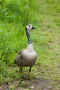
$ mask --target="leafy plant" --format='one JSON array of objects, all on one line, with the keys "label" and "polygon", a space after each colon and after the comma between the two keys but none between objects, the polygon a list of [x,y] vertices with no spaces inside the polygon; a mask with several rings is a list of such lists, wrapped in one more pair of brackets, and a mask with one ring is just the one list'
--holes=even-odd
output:
[{"label": "leafy plant", "polygon": [[26,24],[31,23],[33,23],[35,20],[35,13],[34,13],[36,9],[36,0],[32,0],[34,1],[31,0],[31,5],[30,3],[30,0],[11,0],[13,1],[9,0],[0,0],[0,51],[1,49],[0,54],[0,70],[2,77],[6,77],[4,76],[7,75],[7,71],[6,71],[8,67],[13,65],[14,64],[14,60],[17,54],[20,50],[21,49],[24,47],[26,47],[26,43],[27,43],[26,37],[24,33],[25,33],[24,29]]}]

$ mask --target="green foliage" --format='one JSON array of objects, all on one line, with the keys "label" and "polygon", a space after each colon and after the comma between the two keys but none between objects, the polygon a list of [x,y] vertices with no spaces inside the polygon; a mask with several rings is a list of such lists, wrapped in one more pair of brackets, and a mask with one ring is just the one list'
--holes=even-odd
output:
[{"label": "green foliage", "polygon": [[[52,83],[51,86],[46,84],[46,86],[44,83],[45,81],[46,80],[50,82],[52,81],[52,82],[55,86],[56,87],[60,87],[60,85],[58,85],[60,78],[60,0],[38,0],[38,4],[39,2],[38,6],[36,5],[37,1],[37,0],[0,0],[0,51],[0,83],[6,82],[10,83],[9,82],[13,80],[14,82],[17,78],[20,82],[21,79],[26,80],[24,81],[26,82],[22,81],[22,83],[17,84],[21,86],[17,86],[20,87],[25,87],[25,84],[26,85],[29,86],[33,83],[35,82],[36,84],[35,80],[36,78],[36,82],[38,80],[40,79],[40,82],[42,82],[41,79],[44,79],[42,84],[45,86],[52,87],[49,89],[53,90]],[[34,46],[35,51],[36,51],[38,56],[37,61],[33,68],[32,67],[32,71],[29,75],[28,77],[27,73],[28,75],[28,68],[23,68],[23,72],[21,73],[19,72],[19,68],[15,66],[14,68],[14,60],[17,54],[21,49],[26,48],[27,44],[27,41],[24,28],[27,23],[31,23],[35,24],[37,29],[33,32],[31,32],[31,36]],[[14,84],[11,84],[9,88],[10,90],[14,90],[15,88]],[[30,84],[28,85],[27,80],[31,81],[30,82]],[[38,18],[38,25],[35,18]],[[60,88],[54,88],[54,89],[58,90]],[[53,83],[58,82],[57,85]],[[35,88],[40,90],[38,86],[38,89],[37,87]],[[26,86],[26,90],[28,90],[27,88]],[[37,12],[36,10],[37,8]],[[40,85],[39,81],[38,82],[39,83]],[[33,81],[34,79],[34,82]]]},{"label": "green foliage", "polygon": [[14,85],[10,85],[10,90],[15,90],[15,86]]},{"label": "green foliage", "polygon": [[[15,0],[10,1],[12,0],[5,1],[7,0],[1,0],[0,3],[0,12],[1,10],[0,15],[0,19],[6,21],[4,22],[13,23],[19,23],[20,24],[21,22],[22,25],[26,25],[26,24],[34,21],[35,17],[35,12],[34,14],[36,7],[36,0],[35,1],[33,0],[34,1],[30,0],[32,1],[26,0],[17,0],[19,1]],[[34,15],[34,19],[33,17]]]},{"label": "green foliage", "polygon": [[14,60],[16,56],[16,55],[20,50],[21,49],[24,47],[26,47],[27,42],[25,33],[24,28],[25,30],[25,25],[29,23],[33,23],[36,19],[35,18],[36,6],[36,2],[38,1],[34,0],[33,1],[31,0],[32,1],[28,0],[0,0],[0,51],[1,49],[0,54],[0,73],[1,71],[0,75],[1,74],[0,76],[2,76],[1,78],[6,75],[6,68],[8,68],[8,66],[12,66],[14,62]]}]

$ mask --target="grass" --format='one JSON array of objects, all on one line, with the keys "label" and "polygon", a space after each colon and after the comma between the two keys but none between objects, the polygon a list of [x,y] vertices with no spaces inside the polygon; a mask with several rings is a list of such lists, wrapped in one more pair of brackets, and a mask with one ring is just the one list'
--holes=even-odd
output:
[{"label": "grass", "polygon": [[[32,69],[32,70],[29,76],[27,75],[28,71],[28,69],[26,68],[24,69],[22,74],[21,74],[17,71],[19,70],[18,67],[11,67],[9,68],[8,66],[8,75],[7,73],[8,78],[6,80],[5,78],[5,83],[6,81],[9,82],[15,80],[23,79],[24,81],[22,81],[21,85],[17,87],[17,88],[19,87],[23,89],[21,90],[25,90],[24,88],[26,88],[26,90],[32,90],[30,87],[31,87],[31,84],[36,85],[35,84],[31,82],[35,82],[34,81],[35,78],[37,83],[39,78],[41,83],[41,79],[46,80],[50,83],[49,84],[45,83],[47,84],[44,83],[44,85],[42,84],[44,87],[45,88],[49,90],[59,90],[60,88],[60,84],[59,86],[60,80],[60,1],[58,0],[53,1],[51,0],[44,0],[40,1],[38,0],[37,4],[38,2],[39,4],[39,10],[37,10],[38,15],[37,16],[38,22],[36,26],[37,29],[35,31],[31,32],[31,39],[32,39],[35,50],[37,52],[38,58],[36,63]],[[42,90],[41,87],[37,87],[35,86],[36,90]],[[16,88],[14,86],[14,85],[11,85],[10,88]],[[26,43],[24,41],[26,39],[23,40],[22,44]],[[24,35],[23,38],[26,38],[25,37]],[[3,83],[2,79],[1,82]],[[26,78],[27,81],[25,81]],[[28,87],[25,86],[27,85]],[[13,90],[15,89],[11,89]]]}]

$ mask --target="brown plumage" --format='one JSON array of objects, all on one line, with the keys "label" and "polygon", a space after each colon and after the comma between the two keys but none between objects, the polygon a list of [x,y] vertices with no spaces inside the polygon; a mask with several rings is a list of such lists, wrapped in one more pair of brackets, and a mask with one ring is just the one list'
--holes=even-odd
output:
[{"label": "brown plumage", "polygon": [[[34,51],[33,45],[30,39],[30,34],[28,33],[28,30],[26,34],[28,39],[28,45],[26,49],[21,50],[18,54],[15,60],[15,64],[17,64],[19,66],[22,73],[22,67],[30,67],[29,72],[31,71],[32,66],[35,64],[37,58],[37,55],[36,52]],[[32,29],[31,27],[30,29]],[[27,28],[26,29],[27,30]],[[30,25],[30,24],[29,24]],[[29,27],[30,27],[30,26]]]}]

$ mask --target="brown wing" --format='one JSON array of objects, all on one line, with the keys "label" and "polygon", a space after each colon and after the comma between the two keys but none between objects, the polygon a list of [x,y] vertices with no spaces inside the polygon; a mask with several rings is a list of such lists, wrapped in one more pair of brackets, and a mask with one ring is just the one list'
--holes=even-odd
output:
[{"label": "brown wing", "polygon": [[18,54],[14,62],[14,64],[17,64],[17,62],[19,59],[23,59],[21,55],[21,53],[25,50],[20,50],[22,51],[18,52]]},{"label": "brown wing", "polygon": [[23,52],[25,50],[21,50],[18,54],[15,60],[15,64],[18,64],[16,65],[25,67],[29,66],[33,66],[35,64],[37,57],[37,55],[32,58],[28,58],[30,57],[24,55]]}]

